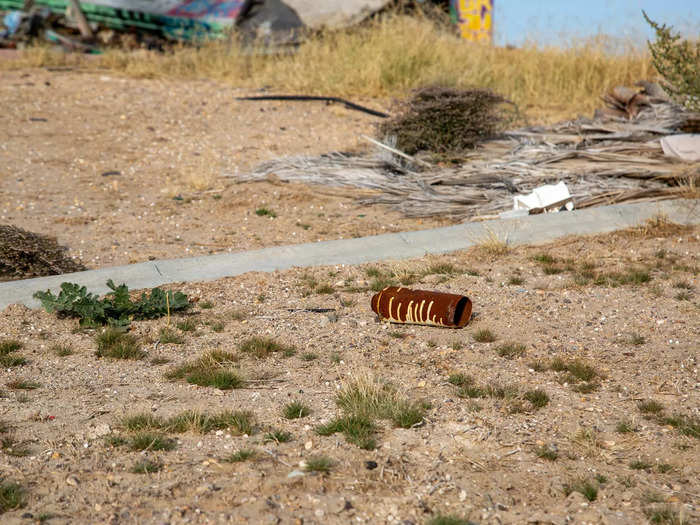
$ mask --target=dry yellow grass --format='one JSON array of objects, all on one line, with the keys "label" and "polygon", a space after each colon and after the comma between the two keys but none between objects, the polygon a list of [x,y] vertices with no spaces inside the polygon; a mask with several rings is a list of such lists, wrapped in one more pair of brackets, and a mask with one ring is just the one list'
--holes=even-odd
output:
[{"label": "dry yellow grass", "polygon": [[562,113],[585,113],[600,105],[599,96],[608,88],[656,76],[646,51],[630,49],[624,53],[609,54],[604,50],[610,42],[603,37],[562,48],[530,48],[510,49],[474,44],[463,41],[424,18],[398,15],[388,15],[350,30],[321,34],[305,42],[295,54],[266,56],[244,53],[236,42],[211,42],[198,48],[182,47],[168,53],[110,51],[98,57],[54,54],[45,48],[33,48],[24,52],[18,60],[0,62],[0,68],[8,68],[71,65],[87,68],[105,68],[134,77],[209,78],[246,87],[272,86],[275,90],[293,93],[382,98],[403,96],[411,89],[431,83],[442,83],[449,86],[491,88],[517,103],[524,109],[540,109]]}]

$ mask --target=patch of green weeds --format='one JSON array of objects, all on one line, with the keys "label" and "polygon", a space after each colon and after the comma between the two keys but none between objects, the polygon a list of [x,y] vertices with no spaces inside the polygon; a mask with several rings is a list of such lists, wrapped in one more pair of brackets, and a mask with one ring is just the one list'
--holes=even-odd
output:
[{"label": "patch of green weeds", "polygon": [[508,281],[509,286],[510,285],[521,285],[526,281],[520,276],[511,276]]},{"label": "patch of green weeds", "polygon": [[68,344],[55,344],[51,346],[50,351],[59,357],[65,357],[74,354],[73,348]]},{"label": "patch of green weeds", "polygon": [[670,472],[674,469],[673,465],[665,463],[660,463],[662,464],[657,464],[656,468],[659,473],[666,473]]},{"label": "patch of green weeds", "polygon": [[270,209],[266,207],[260,207],[255,210],[255,214],[258,216],[265,217],[277,218],[277,213],[271,209]]},{"label": "patch of green weeds", "polygon": [[211,386],[223,390],[233,389],[242,387],[245,382],[239,371],[232,367],[238,359],[234,354],[218,350],[214,350],[203,355],[195,361],[183,364],[171,370],[165,374],[166,379],[172,380],[183,379],[189,383],[201,386]]},{"label": "patch of green weeds", "polygon": [[559,456],[558,451],[553,447],[543,445],[535,448],[535,453],[539,458],[548,460],[549,461],[556,461]]},{"label": "patch of green weeds", "polygon": [[391,337],[397,339],[404,339],[409,336],[408,335],[408,334],[404,332],[395,331],[391,331],[387,334]]},{"label": "patch of green weeds", "polygon": [[265,434],[264,441],[269,442],[274,442],[278,444],[283,443],[289,442],[293,440],[293,435],[289,432],[283,430],[277,429],[273,429]]},{"label": "patch of green weeds", "polygon": [[223,460],[231,463],[243,462],[248,460],[253,459],[257,456],[257,452],[253,449],[240,449]]},{"label": "patch of green weeds", "polygon": [[157,451],[161,450],[166,451],[173,450],[176,446],[175,440],[166,436],[148,432],[138,432],[131,436],[127,443],[129,448],[133,451],[139,451],[150,450]]},{"label": "patch of green weeds", "polygon": [[130,472],[138,474],[148,474],[158,472],[162,470],[163,466],[160,462],[152,460],[145,459],[139,461],[134,464],[130,470]]},{"label": "patch of green weeds", "polygon": [[168,327],[162,327],[159,332],[159,341],[163,344],[180,344],[184,343],[183,337],[174,330]]},{"label": "patch of green weeds", "polygon": [[462,350],[464,347],[464,343],[460,341],[453,341],[450,345],[451,348],[456,351]]},{"label": "patch of green weeds", "polygon": [[587,479],[578,479],[568,484],[564,485],[564,490],[566,497],[573,492],[579,492],[590,502],[597,500],[598,490],[598,485],[592,481]]},{"label": "patch of green weeds", "polygon": [[330,294],[335,293],[335,290],[331,285],[327,284],[322,284],[315,289],[315,293],[320,294]]},{"label": "patch of green weeds", "polygon": [[581,382],[583,383],[572,384],[571,387],[572,391],[583,394],[588,394],[593,392],[597,390],[600,386],[600,384],[596,382]]},{"label": "patch of green weeds", "polygon": [[328,473],[335,466],[336,462],[330,458],[325,456],[314,456],[306,459],[304,469],[307,472],[311,472]]},{"label": "patch of green weeds", "polygon": [[21,366],[27,363],[27,361],[24,357],[14,354],[23,347],[22,343],[13,339],[7,339],[0,341],[0,367],[4,368],[8,368],[16,366]]},{"label": "patch of green weeds", "polygon": [[177,328],[184,332],[192,332],[196,331],[197,323],[195,319],[191,318],[188,318],[176,323]]},{"label": "patch of green weeds", "polygon": [[635,332],[630,335],[630,341],[629,339],[630,344],[637,346],[638,346],[642,345],[646,343],[646,341],[645,337]]},{"label": "patch of green weeds", "polygon": [[496,351],[499,356],[508,359],[513,359],[517,357],[521,357],[525,354],[526,346],[523,344],[515,342],[507,342],[496,347]]},{"label": "patch of green weeds", "polygon": [[458,387],[462,387],[470,385],[474,383],[474,379],[470,376],[466,374],[462,373],[453,373],[448,378],[448,382],[453,385]]},{"label": "patch of green weeds", "polygon": [[680,514],[669,505],[665,505],[660,508],[655,508],[645,509],[645,514],[650,523],[664,525],[682,525],[687,522],[681,520]]},{"label": "patch of green weeds", "polygon": [[318,357],[318,355],[314,353],[304,353],[303,355],[302,353],[301,359],[304,361],[313,361],[317,359]]},{"label": "patch of green weeds", "polygon": [[252,412],[226,410],[216,413],[211,414],[194,410],[187,410],[168,419],[164,424],[163,428],[171,432],[180,433],[189,431],[204,434],[214,430],[233,430],[234,434],[241,435],[246,434],[251,435],[254,431],[254,420]]},{"label": "patch of green weeds", "polygon": [[247,319],[247,315],[244,311],[237,309],[233,310],[228,314],[229,318],[235,321],[241,321]]},{"label": "patch of green weeds", "polygon": [[436,263],[431,265],[425,270],[424,275],[440,274],[451,275],[455,275],[461,271],[451,263]]},{"label": "patch of green weeds", "polygon": [[544,361],[540,360],[536,360],[538,361],[534,361],[527,364],[528,368],[536,372],[543,372],[547,370],[548,368],[547,364]]},{"label": "patch of green weeds", "polygon": [[311,409],[307,405],[300,401],[294,401],[289,403],[284,406],[282,412],[283,416],[287,419],[295,419],[302,418],[307,416],[311,413]]},{"label": "patch of green weeds", "polygon": [[162,419],[152,414],[146,413],[138,413],[132,415],[123,417],[120,421],[120,426],[126,430],[133,432],[145,430],[155,430],[163,428],[163,423]]},{"label": "patch of green weeds", "polygon": [[553,275],[563,273],[564,269],[558,266],[552,265],[544,265],[542,268],[544,274],[547,275]]},{"label": "patch of green weeds", "polygon": [[642,401],[637,404],[638,410],[644,414],[652,416],[659,415],[664,411],[664,406],[660,403],[656,401],[652,400]]},{"label": "patch of green weeds", "polygon": [[540,253],[540,254],[533,255],[532,260],[541,264],[551,265],[556,263],[557,259],[550,255],[546,253]]},{"label": "patch of green weeds", "polygon": [[653,466],[651,463],[641,460],[635,460],[629,464],[629,468],[636,470],[649,470]]},{"label": "patch of green weeds", "polygon": [[142,293],[140,299],[135,302],[131,300],[128,288],[124,283],[116,287],[112,280],[107,280],[107,286],[112,290],[102,299],[77,284],[65,282],[61,284],[61,290],[58,296],[54,296],[49,290],[45,292],[38,291],[32,296],[40,300],[45,310],[50,313],[54,312],[63,317],[71,317],[78,318],[81,326],[93,327],[106,324],[124,327],[128,326],[132,320],[155,319],[178,311],[182,311],[188,308],[190,304],[186,295],[180,292],[164,291],[159,288],[152,289],[150,294]]},{"label": "patch of green weeds", "polygon": [[200,303],[199,302],[199,307],[202,309],[212,309],[214,306],[213,302],[207,300]]},{"label": "patch of green weeds", "polygon": [[37,389],[41,387],[40,383],[32,380],[24,379],[16,379],[6,383],[7,387],[14,390],[32,390]]},{"label": "patch of green weeds", "polygon": [[211,324],[211,328],[213,332],[220,333],[225,329],[225,325],[222,321],[218,321]]},{"label": "patch of green weeds", "polygon": [[537,409],[542,408],[548,404],[550,399],[548,395],[545,391],[538,389],[533,389],[535,390],[530,390],[524,393],[523,397],[532,404],[533,408]]},{"label": "patch of green weeds", "polygon": [[144,358],[147,354],[141,348],[138,340],[135,336],[128,334],[117,328],[109,327],[96,336],[97,349],[96,356],[100,358],[105,357],[113,359],[126,359],[139,360]]},{"label": "patch of green weeds", "polygon": [[0,514],[12,510],[24,507],[25,503],[25,489],[20,485],[16,483],[7,481],[0,479]]},{"label": "patch of green weeds", "polygon": [[678,289],[682,289],[689,290],[689,291],[693,290],[693,286],[687,281],[682,280],[684,281],[678,281],[673,284],[673,287]]},{"label": "patch of green weeds", "polygon": [[615,429],[617,433],[631,433],[637,430],[634,424],[629,420],[623,420],[618,422]]},{"label": "patch of green weeds", "polygon": [[336,352],[332,352],[330,356],[330,359],[332,363],[336,364],[340,364],[340,363],[342,360],[342,356],[340,353]]},{"label": "patch of green weeds", "polygon": [[473,333],[473,337],[474,341],[481,343],[488,343],[496,341],[496,335],[489,329],[480,329]]},{"label": "patch of green weeds", "polygon": [[365,450],[374,450],[376,447],[375,435],[377,431],[376,425],[368,416],[364,415],[360,416],[356,415],[346,415],[335,419],[324,425],[316,427],[316,433],[322,436],[328,436],[337,433],[342,433],[347,441]]},{"label": "patch of green weeds", "polygon": [[23,348],[23,344],[17,340],[11,339],[6,339],[1,341],[0,342],[0,355],[6,355],[17,351]]},{"label": "patch of green weeds", "polygon": [[164,357],[154,357],[150,362],[152,365],[157,366],[169,363],[171,362],[171,359]]},{"label": "patch of green weeds", "polygon": [[296,225],[296,226],[301,228],[305,230],[307,230],[311,229],[311,225],[304,223],[297,222]]},{"label": "patch of green weeds", "polygon": [[281,353],[286,356],[288,351],[294,348],[277,342],[273,339],[266,337],[254,336],[240,343],[239,348],[243,352],[251,354],[258,358],[266,358],[270,356],[274,353]]},{"label": "patch of green weeds", "polygon": [[451,515],[445,515],[439,514],[427,521],[426,525],[477,525],[472,522],[466,519]]},{"label": "patch of green weeds", "polygon": [[661,417],[658,421],[660,424],[669,425],[675,428],[681,434],[692,438],[700,439],[700,419],[696,417],[679,414],[673,414],[675,415]]}]

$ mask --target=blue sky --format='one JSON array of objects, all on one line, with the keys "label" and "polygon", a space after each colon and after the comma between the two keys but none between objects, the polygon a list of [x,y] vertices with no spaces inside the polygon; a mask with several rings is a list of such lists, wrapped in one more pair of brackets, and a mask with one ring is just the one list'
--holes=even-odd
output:
[{"label": "blue sky", "polygon": [[602,33],[616,36],[623,40],[642,44],[654,34],[640,14],[643,8],[654,21],[671,25],[685,36],[698,36],[700,32],[700,0],[527,0],[494,0],[494,16],[495,42],[499,45],[513,44],[520,45],[529,40],[541,45],[568,43],[574,38],[584,38]]}]

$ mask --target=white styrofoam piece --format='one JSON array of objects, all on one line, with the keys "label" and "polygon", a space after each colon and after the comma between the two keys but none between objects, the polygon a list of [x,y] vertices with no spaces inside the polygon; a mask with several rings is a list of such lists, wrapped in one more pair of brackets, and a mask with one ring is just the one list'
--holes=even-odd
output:
[{"label": "white styrofoam piece", "polygon": [[542,209],[545,211],[558,211],[564,205],[568,211],[573,210],[574,206],[572,198],[566,185],[563,181],[553,185],[544,185],[534,189],[533,192],[527,195],[521,195],[514,197],[514,210],[524,209],[528,210],[535,209]]},{"label": "white styrofoam piece", "polygon": [[676,135],[663,136],[660,140],[664,155],[690,162],[700,162],[700,134],[680,134]]}]

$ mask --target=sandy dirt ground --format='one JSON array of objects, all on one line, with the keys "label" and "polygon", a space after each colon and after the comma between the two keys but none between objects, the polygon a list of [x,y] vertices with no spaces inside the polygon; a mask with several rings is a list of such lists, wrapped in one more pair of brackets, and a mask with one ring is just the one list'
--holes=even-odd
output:
[{"label": "sandy dirt ground", "polygon": [[[443,220],[409,220],[383,206],[359,207],[350,191],[339,196],[328,190],[300,185],[267,183],[239,184],[221,176],[244,172],[262,161],[286,155],[316,155],[332,151],[349,151],[364,147],[360,134],[372,134],[377,118],[338,106],[315,102],[242,102],[234,98],[252,93],[206,81],[164,81],[127,79],[100,72],[49,71],[41,70],[3,71],[0,86],[0,222],[55,237],[89,268],[141,262],[150,258],[173,258],[251,249],[267,246],[352,237],[439,226]],[[386,110],[386,101],[356,100],[370,107]],[[276,217],[254,213],[262,208],[273,211]]]},{"label": "sandy dirt ground", "polygon": [[[199,299],[188,313],[172,317],[171,326],[183,339],[181,344],[158,342],[167,319],[133,322],[131,330],[148,354],[143,360],[114,360],[96,357],[95,331],[77,331],[77,321],[13,305],[1,313],[0,341],[17,340],[28,363],[0,370],[0,419],[3,425],[0,471],[4,480],[24,487],[26,506],[1,515],[2,523],[266,523],[299,524],[356,523],[423,524],[439,516],[455,515],[479,524],[688,524],[700,522],[700,380],[698,373],[700,314],[698,291],[700,228],[659,232],[643,229],[587,238],[573,238],[538,247],[520,247],[495,256],[486,245],[451,255],[357,267],[331,267],[240,276],[211,283],[189,283],[171,287]],[[422,421],[405,430],[380,419],[375,450],[363,450],[340,435],[322,436],[315,430],[341,413],[335,397],[355,379],[368,376],[393,384],[400,396],[427,407]],[[468,294],[474,302],[474,319],[462,330],[378,323],[368,307],[376,277],[413,282],[413,287]],[[123,417],[141,413],[167,418],[186,410],[214,413],[223,410],[250,411],[255,427],[243,436],[229,428],[206,432],[168,433],[176,446],[172,451],[131,451],[115,438],[133,435],[123,427]],[[222,390],[166,379],[165,373],[214,349],[232,352],[245,382],[240,389]],[[252,336],[265,336],[295,348],[296,355],[255,358],[238,347]],[[587,365],[595,376],[583,382],[551,367],[555,358]],[[281,416],[285,403],[299,399],[312,410],[307,417],[289,420]],[[304,466],[323,455],[334,462],[328,473],[305,472]],[[549,402],[537,409],[525,394],[534,388],[546,392]],[[133,468],[147,458],[163,467],[156,473],[138,474]],[[257,455],[243,462],[228,462],[233,452],[254,449]],[[265,438],[274,429],[291,433],[291,441],[278,443]],[[474,390],[457,387],[457,372],[472,377]],[[495,342],[476,342],[476,333],[488,329],[495,335]],[[501,348],[508,341],[524,345],[514,353]],[[56,345],[70,347],[72,354],[57,356]],[[505,397],[484,393],[507,390]]]}]

